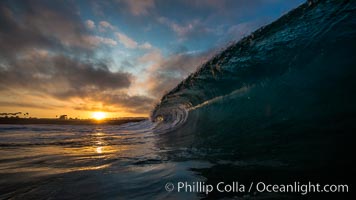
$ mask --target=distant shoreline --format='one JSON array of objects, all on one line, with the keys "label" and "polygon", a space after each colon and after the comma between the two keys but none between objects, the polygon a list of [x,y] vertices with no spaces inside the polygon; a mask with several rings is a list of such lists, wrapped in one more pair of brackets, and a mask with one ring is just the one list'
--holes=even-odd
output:
[{"label": "distant shoreline", "polygon": [[131,122],[137,122],[142,121],[148,119],[146,118],[140,117],[142,118],[134,118],[112,119],[105,119],[101,120],[89,119],[66,119],[44,118],[0,118],[0,124],[11,124],[26,125],[37,124],[68,125],[119,125]]}]

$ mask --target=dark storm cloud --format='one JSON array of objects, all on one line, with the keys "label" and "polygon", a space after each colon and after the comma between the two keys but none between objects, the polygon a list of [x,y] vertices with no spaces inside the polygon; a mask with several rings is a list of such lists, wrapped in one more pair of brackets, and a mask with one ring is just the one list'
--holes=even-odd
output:
[{"label": "dark storm cloud", "polygon": [[0,85],[4,85],[8,89],[14,88],[31,90],[44,92],[58,98],[63,99],[74,97],[90,97],[93,92],[101,92],[107,90],[114,90],[122,88],[127,88],[130,84],[130,75],[126,73],[116,72],[111,72],[104,63],[93,63],[75,60],[64,56],[51,56],[39,53],[34,53],[24,58],[15,60],[9,64],[9,67],[0,67],[0,75],[3,79],[0,79]]},{"label": "dark storm cloud", "polygon": [[52,50],[71,51],[75,53],[82,53],[86,50],[88,50],[93,46],[88,41],[87,37],[87,32],[80,18],[76,13],[75,7],[71,1],[47,1],[32,0],[28,1],[0,1],[0,50],[3,55],[10,56],[13,54],[32,48],[48,48]]},{"label": "dark storm cloud", "polygon": [[[73,60],[62,58],[64,57],[55,57],[54,60],[55,67],[54,82],[57,78],[58,81],[65,80],[70,86],[70,90],[62,92],[54,93],[60,97],[69,97],[76,96],[83,97],[92,96],[94,92],[101,92],[107,90],[114,90],[129,87],[130,83],[130,74],[126,73],[116,72],[111,72],[108,68],[106,64],[102,63],[97,64],[91,63],[85,63],[81,62],[79,63]],[[59,68],[59,70],[55,70]]]}]

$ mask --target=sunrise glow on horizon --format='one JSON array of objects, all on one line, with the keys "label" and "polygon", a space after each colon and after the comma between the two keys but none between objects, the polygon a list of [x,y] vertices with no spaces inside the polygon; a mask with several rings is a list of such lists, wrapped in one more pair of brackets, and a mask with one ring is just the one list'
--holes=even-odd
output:
[{"label": "sunrise glow on horizon", "polygon": [[102,112],[95,112],[93,113],[92,114],[92,118],[94,118],[96,120],[102,120],[106,118],[106,113]]}]

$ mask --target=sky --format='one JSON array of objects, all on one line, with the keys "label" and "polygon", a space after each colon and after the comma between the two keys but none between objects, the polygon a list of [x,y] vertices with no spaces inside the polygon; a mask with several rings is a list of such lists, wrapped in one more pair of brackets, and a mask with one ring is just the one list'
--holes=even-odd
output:
[{"label": "sky", "polygon": [[65,114],[75,118],[90,118],[93,112],[101,111],[106,113],[108,117],[148,116],[163,94],[171,89],[215,54],[260,27],[273,21],[305,1],[298,0],[140,0],[0,0],[0,113],[13,112],[27,112],[34,117],[54,117]]}]

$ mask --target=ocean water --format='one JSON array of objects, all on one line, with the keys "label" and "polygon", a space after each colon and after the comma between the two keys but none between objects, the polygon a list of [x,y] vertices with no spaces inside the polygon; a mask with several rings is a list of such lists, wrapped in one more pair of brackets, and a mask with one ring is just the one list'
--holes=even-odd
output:
[{"label": "ocean water", "polygon": [[157,136],[152,133],[153,124],[149,121],[137,123],[131,123],[119,126],[93,126],[51,125],[0,125],[0,199],[126,199],[130,198],[137,199],[165,199],[169,197],[176,198],[195,198],[196,194],[190,193],[169,193],[164,190],[165,183],[180,180],[190,181],[202,180],[204,178],[188,170],[192,167],[199,168],[208,167],[212,164],[202,160],[190,160],[180,161],[168,160],[167,153],[172,150],[161,148],[157,143]]},{"label": "ocean water", "polygon": [[[176,183],[180,181],[192,182],[201,181],[207,184],[238,181],[246,184],[257,181],[279,184],[286,184],[295,181],[327,184],[349,184],[352,189],[355,167],[356,99],[355,87],[356,83],[356,1],[328,0],[324,1],[309,1],[267,26],[260,29],[218,54],[164,96],[152,112],[150,120],[118,126],[55,126],[51,125],[21,126],[0,125],[0,198],[25,199],[163,199],[216,199],[220,198],[247,199],[310,199],[323,197],[322,193],[314,193],[303,196],[299,193],[261,193],[257,192],[221,193],[214,191],[210,193],[166,191],[165,186],[167,182]],[[340,198],[340,193],[323,193],[328,197]]]}]

